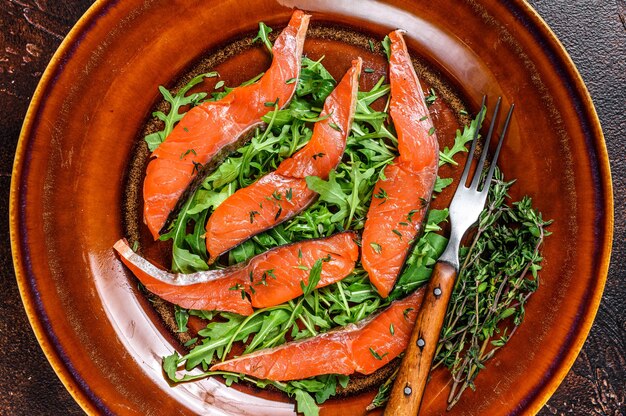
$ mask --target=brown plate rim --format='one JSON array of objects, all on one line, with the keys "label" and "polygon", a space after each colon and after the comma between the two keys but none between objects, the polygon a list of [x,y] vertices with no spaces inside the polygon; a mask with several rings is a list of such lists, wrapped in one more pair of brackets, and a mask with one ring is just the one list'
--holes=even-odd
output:
[{"label": "brown plate rim", "polygon": [[[87,414],[97,414],[107,409],[85,380],[79,377],[73,370],[71,359],[64,354],[57,344],[53,325],[40,307],[39,295],[34,284],[35,278],[29,270],[23,236],[24,230],[20,221],[22,209],[20,202],[23,191],[20,187],[23,169],[27,168],[26,157],[33,123],[45,101],[46,92],[54,87],[56,75],[63,67],[64,62],[70,59],[74,49],[80,46],[80,42],[97,20],[119,0],[97,0],[78,21],[62,42],[49,63],[36,89],[25,117],[17,145],[12,173],[9,203],[10,237],[15,272],[19,290],[30,324],[45,355],[58,377],[75,400]],[[608,272],[613,238],[614,214],[612,182],[608,155],[599,119],[587,88],[573,61],[555,34],[536,11],[524,0],[504,0],[505,6],[515,14],[518,19],[524,19],[527,31],[544,42],[544,53],[550,56],[560,71],[562,80],[569,85],[571,94],[577,99],[582,107],[583,124],[589,129],[598,160],[599,187],[603,198],[602,213],[602,235],[596,236],[602,244],[598,249],[598,278],[592,292],[588,294],[588,299],[577,329],[567,348],[558,355],[550,375],[520,405],[531,414],[536,414],[547,401],[570,370],[584,343],[591,328],[601,300]]]}]

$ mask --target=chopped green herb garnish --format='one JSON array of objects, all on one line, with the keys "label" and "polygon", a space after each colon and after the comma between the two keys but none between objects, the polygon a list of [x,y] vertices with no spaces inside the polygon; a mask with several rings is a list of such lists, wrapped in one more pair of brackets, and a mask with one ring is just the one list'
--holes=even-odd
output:
[{"label": "chopped green herb garnish", "polygon": [[381,187],[377,193],[375,194],[374,195],[375,198],[383,200],[379,203],[382,204],[387,201],[388,197],[388,195],[386,191]]},{"label": "chopped green herb garnish", "polygon": [[282,213],[282,208],[283,207],[279,206],[277,211],[275,215],[275,221],[279,219],[279,218]]},{"label": "chopped green herb garnish", "polygon": [[194,155],[197,155],[196,151],[193,149],[187,149],[186,151],[181,154],[180,158],[181,160],[185,157],[191,153]]},{"label": "chopped green herb garnish", "polygon": [[381,245],[375,242],[370,242],[370,245],[376,254],[381,254],[382,250],[382,249]]},{"label": "chopped green herb garnish", "polygon": [[338,132],[343,132],[343,130],[335,123],[331,122],[330,121],[329,126],[335,130],[340,131]]},{"label": "chopped green herb garnish", "polygon": [[384,353],[382,356],[377,353],[372,347],[369,347],[369,350],[372,355],[378,360],[382,360],[388,353]]},{"label": "chopped green herb garnish", "polygon": [[413,222],[413,217],[414,215],[419,213],[422,210],[415,209],[413,210],[412,210],[408,213],[407,218],[408,222],[411,223]]}]

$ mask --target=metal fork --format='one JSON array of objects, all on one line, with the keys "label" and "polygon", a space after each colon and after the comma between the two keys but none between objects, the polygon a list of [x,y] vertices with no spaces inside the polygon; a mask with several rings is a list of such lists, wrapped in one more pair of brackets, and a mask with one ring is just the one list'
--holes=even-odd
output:
[{"label": "metal fork", "polygon": [[[464,170],[449,208],[451,227],[451,235],[447,246],[433,268],[433,273],[426,289],[422,305],[418,313],[414,329],[385,410],[385,415],[407,415],[414,416],[418,413],[439,338],[449,300],[454,288],[459,269],[459,261],[458,254],[461,240],[469,228],[477,222],[480,214],[484,208],[493,175],[504,138],[514,109],[514,104],[510,108],[488,171],[482,182],[481,179],[489,145],[495,129],[497,116],[501,105],[500,97],[495,108],[487,136],[471,184],[466,186],[479,135],[479,128],[476,129]],[[484,116],[486,97],[483,97],[479,118]]]}]

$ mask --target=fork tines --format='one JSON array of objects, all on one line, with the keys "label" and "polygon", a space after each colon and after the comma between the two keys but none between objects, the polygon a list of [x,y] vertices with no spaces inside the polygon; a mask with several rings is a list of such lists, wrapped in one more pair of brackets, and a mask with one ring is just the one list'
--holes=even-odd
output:
[{"label": "fork tines", "polygon": [[[477,191],[479,185],[487,155],[487,151],[496,125],[499,111],[501,105],[502,97],[499,97],[494,110],[487,136],[484,143],[482,152],[476,168],[475,174],[469,187],[466,184],[478,140],[479,134],[480,126],[477,126],[469,152],[465,167],[461,177],[459,185]],[[489,186],[488,186],[492,179],[498,158],[508,127],[514,108],[514,104],[512,104],[509,110],[495,151],[491,163],[489,170],[485,178],[483,188],[481,192],[487,193]],[[486,96],[483,97],[481,109],[478,115],[478,120],[483,120],[486,109]]]}]

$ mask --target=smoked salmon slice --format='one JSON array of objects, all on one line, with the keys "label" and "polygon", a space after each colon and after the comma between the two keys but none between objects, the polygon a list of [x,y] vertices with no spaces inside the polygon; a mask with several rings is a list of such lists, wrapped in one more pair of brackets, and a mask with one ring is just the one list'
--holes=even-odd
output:
[{"label": "smoked salmon slice", "polygon": [[297,82],[292,82],[300,76],[301,60],[305,36],[310,17],[297,9],[293,14],[288,25],[277,38],[273,46],[273,60],[271,66],[259,81],[255,84],[234,88],[226,97],[214,102],[205,102],[189,110],[172,131],[153,153],[153,157],[148,165],[143,187],[144,209],[144,221],[155,239],[157,239],[188,189],[193,187],[199,172],[206,174],[220,160],[242,144],[247,132],[262,123],[261,117],[274,108],[265,103],[276,103],[281,108],[288,104],[296,90]]},{"label": "smoked salmon slice", "polygon": [[298,214],[314,201],[318,194],[307,187],[306,176],[317,176],[326,180],[330,173],[341,161],[356,108],[358,85],[362,62],[358,57],[331,94],[327,97],[320,115],[322,119],[314,125],[312,136],[308,144],[291,157],[283,161],[274,172],[269,173],[250,186],[240,189],[224,201],[211,215],[206,226],[206,241],[208,253],[213,261],[220,255],[253,236]]},{"label": "smoked salmon slice", "polygon": [[219,363],[212,366],[211,371],[228,371],[245,374],[259,378],[277,381],[297,380],[324,374],[340,374],[347,375],[357,372],[363,374],[371,374],[388,363],[406,349],[423,296],[424,289],[420,289],[403,299],[395,301],[381,312],[362,321],[303,340],[290,342],[280,346],[263,350]]},{"label": "smoked salmon slice", "polygon": [[351,273],[358,258],[359,251],[356,241],[357,235],[352,232],[343,232],[323,239],[307,240],[275,248],[252,258],[248,262],[222,269],[198,272],[190,274],[174,274],[161,269],[133,251],[125,239],[118,240],[114,246],[122,261],[134,274],[149,291],[172,303],[188,309],[227,311],[249,316],[253,311],[252,307],[259,308],[274,306],[295,298],[303,294],[301,282],[308,283],[309,272],[317,260],[322,260],[321,276],[316,288],[327,286],[342,279]]},{"label": "smoked salmon slice", "polygon": [[439,150],[437,138],[420,83],[411,62],[401,31],[395,31],[390,34],[391,48],[389,67],[391,94],[389,111],[393,120],[397,134],[399,155],[384,171],[384,178],[376,183],[364,227],[362,249],[362,265],[369,275],[370,280],[383,298],[388,296],[405,261],[409,249],[421,230],[437,175]]}]

